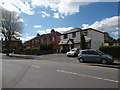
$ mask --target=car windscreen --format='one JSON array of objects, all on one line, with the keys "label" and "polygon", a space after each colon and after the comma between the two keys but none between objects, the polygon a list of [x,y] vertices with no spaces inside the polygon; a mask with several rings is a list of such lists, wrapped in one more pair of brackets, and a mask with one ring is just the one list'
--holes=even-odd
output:
[{"label": "car windscreen", "polygon": [[77,51],[75,50],[70,50],[73,51]]},{"label": "car windscreen", "polygon": [[102,51],[97,50],[98,53],[102,55],[106,54],[102,52],[100,52]]}]

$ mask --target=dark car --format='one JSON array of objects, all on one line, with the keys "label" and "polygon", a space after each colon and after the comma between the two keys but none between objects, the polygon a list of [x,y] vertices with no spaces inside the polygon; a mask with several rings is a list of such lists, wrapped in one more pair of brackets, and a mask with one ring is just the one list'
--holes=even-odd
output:
[{"label": "dark car", "polygon": [[114,61],[113,57],[111,55],[105,54],[102,52],[98,50],[90,49],[86,50],[80,50],[80,54],[79,52],[77,59],[78,57],[79,62],[86,62],[84,61],[93,62],[99,62],[105,64],[109,63],[113,63]]}]

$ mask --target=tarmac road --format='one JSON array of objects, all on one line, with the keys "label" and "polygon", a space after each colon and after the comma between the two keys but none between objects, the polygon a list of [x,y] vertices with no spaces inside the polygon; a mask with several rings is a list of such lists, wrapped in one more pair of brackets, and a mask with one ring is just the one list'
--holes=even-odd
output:
[{"label": "tarmac road", "polygon": [[2,72],[3,82],[3,88],[118,88],[118,82],[119,84],[118,77],[118,69],[102,67],[95,66],[91,66],[82,64],[81,65],[72,63],[56,62],[44,60],[36,60],[18,59],[16,58],[8,60],[7,58],[4,58],[2,62],[3,63],[2,66],[3,74]]}]

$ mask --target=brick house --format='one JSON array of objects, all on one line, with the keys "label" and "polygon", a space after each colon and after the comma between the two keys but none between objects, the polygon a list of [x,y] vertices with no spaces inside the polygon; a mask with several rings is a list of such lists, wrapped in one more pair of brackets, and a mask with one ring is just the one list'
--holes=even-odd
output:
[{"label": "brick house", "polygon": [[61,33],[58,32],[53,29],[52,29],[50,33],[41,35],[39,34],[37,34],[37,36],[33,38],[28,41],[24,42],[24,46],[30,48],[40,48],[41,45],[46,44],[52,44],[55,52],[59,52],[60,50],[60,46],[58,45],[60,41],[60,37]]},{"label": "brick house", "polygon": [[[20,47],[22,47],[22,41],[21,40],[16,38],[17,37],[12,37],[10,44],[10,48],[17,49]],[[7,41],[3,40],[3,38],[1,38],[1,42],[0,40],[2,47],[1,45],[2,49],[4,49],[6,48],[6,42]]]}]

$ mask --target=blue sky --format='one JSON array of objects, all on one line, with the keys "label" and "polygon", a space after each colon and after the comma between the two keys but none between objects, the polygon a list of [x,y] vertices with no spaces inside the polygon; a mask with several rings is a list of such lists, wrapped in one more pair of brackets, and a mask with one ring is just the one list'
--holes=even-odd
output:
[{"label": "blue sky", "polygon": [[[0,4],[0,6],[4,7],[9,10],[17,11],[19,14],[21,18],[21,22],[23,22],[24,26],[24,28],[21,39],[24,41],[28,40],[36,36],[37,32],[38,33],[42,34],[49,33],[52,28],[53,28],[57,31],[62,33],[65,31],[69,30],[74,27],[76,27],[84,29],[89,28],[93,28],[98,30],[107,32],[114,38],[118,38],[118,2],[85,2],[87,3],[79,2],[46,2],[48,3],[41,1],[43,2],[38,2],[41,0],[32,0],[32,2],[23,2],[19,0],[12,0],[12,1],[8,3]],[[6,5],[8,6],[10,7],[6,7]],[[17,7],[14,6],[19,6]],[[17,2],[19,3],[16,3]]]}]

